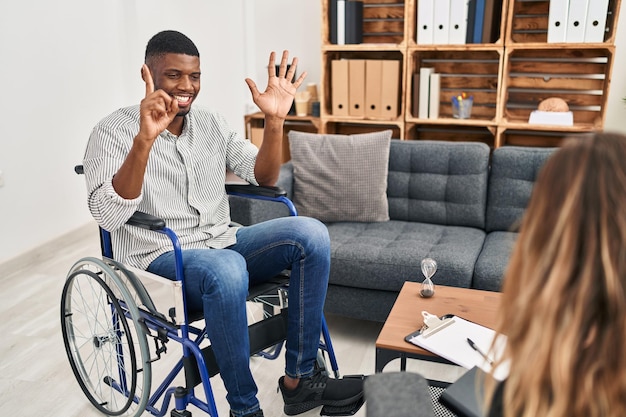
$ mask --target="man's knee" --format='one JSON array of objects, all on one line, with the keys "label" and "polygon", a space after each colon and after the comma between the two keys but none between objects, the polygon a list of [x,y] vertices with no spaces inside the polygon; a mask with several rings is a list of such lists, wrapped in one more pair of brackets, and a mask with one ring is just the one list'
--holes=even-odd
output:
[{"label": "man's knee", "polygon": [[197,278],[201,278],[200,286],[201,291],[205,294],[209,293],[232,294],[242,294],[247,293],[249,281],[245,258],[235,251],[224,249],[208,249],[206,254],[194,254],[193,259],[186,259],[185,262],[186,275],[191,274],[197,274]]},{"label": "man's knee", "polygon": [[310,217],[300,216],[292,218],[298,223],[295,228],[298,232],[300,241],[306,246],[308,246],[315,250],[323,250],[330,247],[330,240],[327,228],[321,221]]}]

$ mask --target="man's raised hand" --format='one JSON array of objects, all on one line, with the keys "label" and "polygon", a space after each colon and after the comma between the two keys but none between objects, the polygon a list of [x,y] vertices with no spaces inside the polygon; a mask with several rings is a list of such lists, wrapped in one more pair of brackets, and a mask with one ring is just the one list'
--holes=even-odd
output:
[{"label": "man's raised hand", "polygon": [[142,136],[146,140],[153,142],[158,135],[166,129],[174,119],[179,111],[178,102],[162,90],[155,91],[153,79],[149,69],[145,63],[141,70],[142,78],[145,83],[145,96],[140,105],[140,131],[138,136]]},{"label": "man's raised hand", "polygon": [[255,103],[266,116],[275,116],[283,118],[287,115],[292,105],[296,91],[302,83],[307,75],[306,71],[301,74],[296,81],[292,83],[298,62],[298,58],[293,58],[291,65],[287,71],[287,64],[289,56],[288,51],[283,51],[278,73],[276,75],[275,62],[275,52],[271,52],[268,65],[268,84],[265,91],[260,93],[254,81],[248,78],[245,80],[249,87],[252,94],[252,98]]}]

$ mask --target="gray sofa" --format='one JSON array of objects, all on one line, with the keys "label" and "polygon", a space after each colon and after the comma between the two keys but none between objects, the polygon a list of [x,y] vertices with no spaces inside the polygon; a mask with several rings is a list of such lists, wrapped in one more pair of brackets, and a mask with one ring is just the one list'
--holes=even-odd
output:
[{"label": "gray sofa", "polygon": [[[538,170],[554,149],[543,148],[502,147],[491,152],[486,144],[466,142],[419,141],[391,140],[387,189],[390,221],[370,223],[342,222],[327,224],[331,240],[331,273],[325,308],[327,312],[360,319],[384,321],[405,281],[423,281],[419,262],[429,256],[437,261],[438,269],[433,278],[434,284],[498,291],[501,285],[502,278],[516,234],[514,230],[527,204]],[[250,224],[287,214],[285,209],[273,203],[231,197],[231,216],[235,222]],[[293,167],[290,161],[282,166],[278,185],[293,197]]]}]

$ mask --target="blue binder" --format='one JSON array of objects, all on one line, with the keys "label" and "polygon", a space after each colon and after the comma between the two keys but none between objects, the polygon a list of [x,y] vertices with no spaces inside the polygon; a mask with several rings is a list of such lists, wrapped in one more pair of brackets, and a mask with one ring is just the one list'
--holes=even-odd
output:
[{"label": "blue binder", "polygon": [[485,0],[475,0],[474,26],[473,39],[472,43],[483,43],[483,30],[485,11]]}]

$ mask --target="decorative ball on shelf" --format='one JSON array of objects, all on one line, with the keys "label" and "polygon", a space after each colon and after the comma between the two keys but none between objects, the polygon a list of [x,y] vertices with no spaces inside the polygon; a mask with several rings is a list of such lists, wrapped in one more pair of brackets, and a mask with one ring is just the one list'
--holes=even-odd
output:
[{"label": "decorative ball on shelf", "polygon": [[556,97],[551,97],[541,101],[538,106],[538,110],[548,112],[565,112],[569,111],[569,107],[567,103],[562,98]]}]

